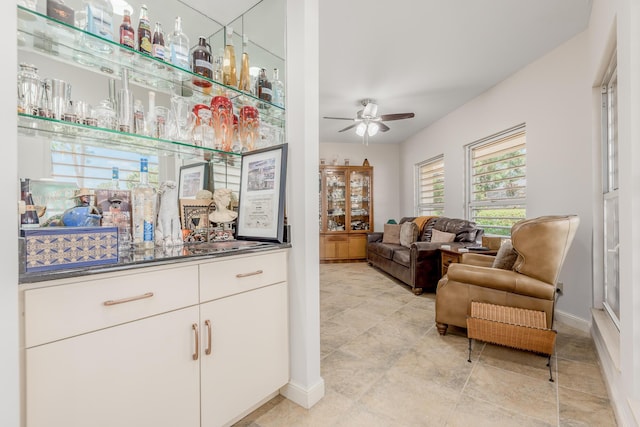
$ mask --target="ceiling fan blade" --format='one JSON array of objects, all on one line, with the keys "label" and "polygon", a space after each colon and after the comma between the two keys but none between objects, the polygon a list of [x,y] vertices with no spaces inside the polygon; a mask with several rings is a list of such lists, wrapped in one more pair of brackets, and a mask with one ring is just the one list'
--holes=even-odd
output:
[{"label": "ceiling fan blade", "polygon": [[354,128],[356,125],[357,127],[357,123],[355,123],[342,129],[337,132],[343,132],[350,129]]},{"label": "ceiling fan blade", "polygon": [[383,121],[387,121],[398,120],[412,118],[416,115],[413,113],[397,113],[395,114],[391,114],[381,115],[380,118]]},{"label": "ceiling fan blade", "polygon": [[377,122],[377,123],[379,127],[379,131],[381,132],[385,132],[391,129],[388,126],[381,122]]},{"label": "ceiling fan blade", "polygon": [[354,120],[353,118],[349,118],[335,117],[326,117],[326,116],[322,118],[327,119],[345,120]]}]

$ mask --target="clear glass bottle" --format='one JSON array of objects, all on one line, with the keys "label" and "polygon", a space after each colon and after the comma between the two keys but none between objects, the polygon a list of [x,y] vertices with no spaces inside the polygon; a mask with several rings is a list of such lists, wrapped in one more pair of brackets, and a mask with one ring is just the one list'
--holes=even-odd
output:
[{"label": "clear glass bottle", "polygon": [[174,30],[168,37],[168,43],[170,54],[170,62],[179,67],[186,70],[190,70],[189,55],[189,45],[190,47],[189,39],[182,31],[181,17],[176,17],[174,26]]},{"label": "clear glass bottle", "polygon": [[[84,5],[87,17],[86,30],[90,33],[108,40],[113,40],[113,10],[112,3],[108,0],[84,0]],[[90,37],[86,37],[85,42],[91,49],[102,52],[110,52],[112,47],[107,44],[100,42]]]},{"label": "clear glass bottle", "polygon": [[140,164],[140,181],[134,188],[132,192],[132,208],[133,240],[134,246],[138,248],[148,249],[154,247],[154,239],[156,220],[156,191],[154,187],[149,184],[148,171],[148,159],[141,157]]},{"label": "clear glass bottle", "polygon": [[279,72],[278,68],[274,68],[273,72],[272,87],[272,103],[277,106],[284,108],[285,100],[284,84],[279,78]]},{"label": "clear glass bottle", "polygon": [[164,33],[160,22],[156,22],[155,24],[152,42],[152,56],[157,59],[164,60],[166,59],[165,54],[165,48]]},{"label": "clear glass bottle", "polygon": [[250,70],[248,49],[248,37],[245,33],[243,36],[243,46],[242,55],[240,76],[238,88],[239,89],[246,92],[251,92],[251,85]]},{"label": "clear glass bottle", "polygon": [[140,9],[140,13],[138,27],[138,51],[150,55],[152,54],[152,35],[150,26],[150,22],[148,16],[148,11],[147,6],[143,4]]},{"label": "clear glass bottle", "polygon": [[233,27],[227,27],[226,32],[226,42],[224,54],[223,65],[223,84],[228,86],[237,87],[238,84],[236,63],[235,52],[233,41]]},{"label": "clear glass bottle", "polygon": [[21,228],[34,228],[39,227],[39,220],[35,205],[33,201],[32,195],[30,191],[30,180],[26,178],[21,180],[21,199],[25,204],[25,212],[21,214],[20,218]]},{"label": "clear glass bottle", "polygon": [[119,43],[124,46],[135,49],[135,31],[131,24],[130,14],[129,10],[125,9],[123,19],[119,29]]},{"label": "clear glass bottle", "polygon": [[119,131],[128,133],[132,131],[134,114],[133,113],[133,94],[130,90],[129,85],[129,70],[123,67],[122,72],[122,87],[119,93],[117,105],[118,105],[118,127]]}]

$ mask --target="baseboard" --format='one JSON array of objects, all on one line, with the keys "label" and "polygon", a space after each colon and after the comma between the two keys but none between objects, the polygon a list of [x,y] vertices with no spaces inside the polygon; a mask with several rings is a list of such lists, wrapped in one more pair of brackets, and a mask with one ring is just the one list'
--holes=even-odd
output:
[{"label": "baseboard", "polygon": [[323,398],[325,394],[325,386],[324,381],[321,377],[320,380],[314,385],[308,389],[306,389],[294,383],[290,382],[280,389],[280,394],[290,400],[306,409],[310,408]]},{"label": "baseboard", "polygon": [[582,331],[586,333],[590,333],[591,327],[591,322],[568,313],[556,310],[554,316],[554,320],[565,325]]}]

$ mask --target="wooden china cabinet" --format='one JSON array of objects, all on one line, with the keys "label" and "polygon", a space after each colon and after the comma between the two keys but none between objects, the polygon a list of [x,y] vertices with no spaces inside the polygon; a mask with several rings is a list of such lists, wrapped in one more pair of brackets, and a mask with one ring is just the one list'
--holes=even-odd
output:
[{"label": "wooden china cabinet", "polygon": [[346,262],[366,259],[367,232],[373,232],[374,219],[373,214],[373,167],[367,166],[323,166],[319,169],[320,191],[320,262]]}]

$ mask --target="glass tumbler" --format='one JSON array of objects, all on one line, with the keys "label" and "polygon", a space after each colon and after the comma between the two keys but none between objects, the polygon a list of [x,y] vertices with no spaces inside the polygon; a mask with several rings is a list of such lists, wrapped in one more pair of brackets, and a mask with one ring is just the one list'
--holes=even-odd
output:
[{"label": "glass tumbler", "polygon": [[39,100],[42,88],[42,83],[38,74],[37,68],[33,65],[22,63],[19,65],[18,80],[18,111],[27,114],[38,114]]},{"label": "glass tumbler", "polygon": [[212,98],[210,106],[211,106],[212,120],[215,136],[214,148],[225,151],[230,151],[233,141],[233,106],[229,98],[222,96],[216,96]]},{"label": "glass tumbler", "polygon": [[260,123],[258,109],[252,106],[245,106],[240,109],[239,126],[239,132],[241,143],[246,151],[252,151],[256,149],[256,143],[260,137]]}]

